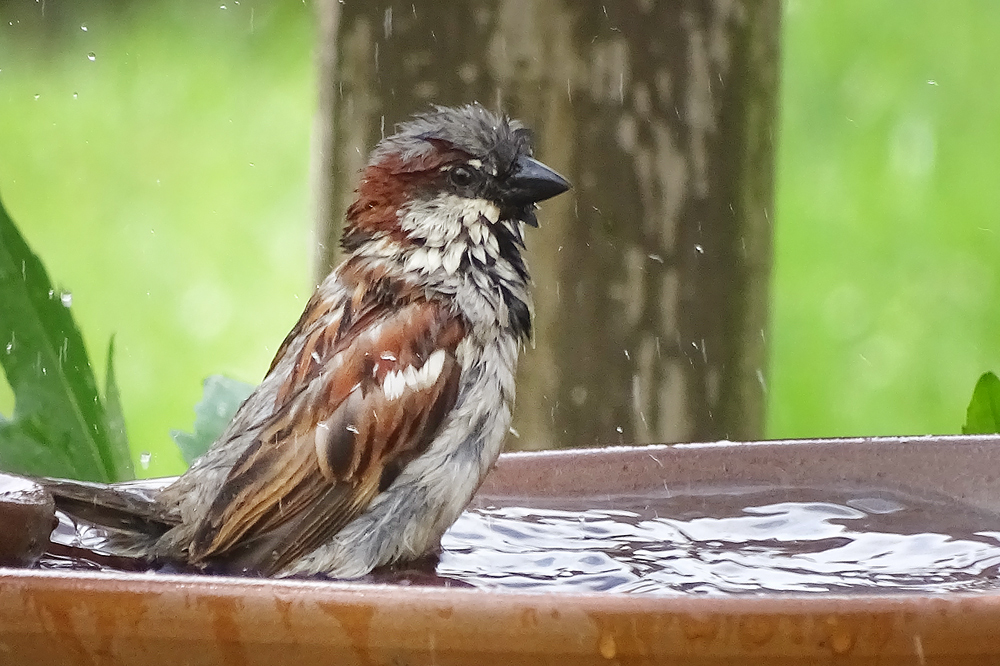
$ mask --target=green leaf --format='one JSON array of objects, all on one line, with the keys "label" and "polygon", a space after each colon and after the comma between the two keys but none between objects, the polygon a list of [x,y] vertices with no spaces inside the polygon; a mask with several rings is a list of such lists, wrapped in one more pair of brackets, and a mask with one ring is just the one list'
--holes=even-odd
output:
[{"label": "green leaf", "polygon": [[71,478],[75,463],[62,451],[47,446],[41,434],[28,422],[18,422],[6,421],[0,425],[0,469],[20,471],[26,474],[49,474],[49,470],[54,470],[53,475]]},{"label": "green leaf", "polygon": [[1000,379],[992,372],[986,372],[978,380],[968,407],[966,423],[962,429],[963,434],[989,434],[1000,433]]},{"label": "green leaf", "polygon": [[114,475],[117,480],[129,480],[134,479],[135,475],[127,433],[124,415],[121,403],[120,392],[115,378],[114,365],[114,336],[112,336],[108,345],[104,403],[106,412],[109,442],[114,468]]},{"label": "green leaf", "polygon": [[0,362],[16,397],[12,421],[0,428],[0,466],[11,472],[62,476],[104,482],[117,480],[115,458],[110,442],[104,409],[81,335],[74,322],[69,308],[70,298],[54,290],[40,258],[33,254],[0,203]]},{"label": "green leaf", "polygon": [[253,391],[255,386],[219,375],[213,375],[206,379],[203,385],[203,397],[195,406],[195,414],[194,433],[188,433],[178,430],[171,431],[171,435],[186,461],[190,464],[197,458],[206,452],[211,445],[222,433],[242,403]]}]

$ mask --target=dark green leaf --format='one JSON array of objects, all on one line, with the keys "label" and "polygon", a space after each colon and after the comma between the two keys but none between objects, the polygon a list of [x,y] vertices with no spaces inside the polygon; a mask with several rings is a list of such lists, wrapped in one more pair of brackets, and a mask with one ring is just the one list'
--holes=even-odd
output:
[{"label": "dark green leaf", "polygon": [[986,372],[979,379],[975,387],[972,398],[968,407],[966,423],[961,431],[965,434],[989,434],[1000,433],[1000,379],[992,372]]},{"label": "dark green leaf", "polygon": [[115,378],[114,365],[114,337],[112,336],[108,345],[104,403],[106,412],[109,442],[114,468],[114,475],[117,480],[130,480],[135,478],[134,469],[128,439],[124,415],[121,404],[120,392]]},{"label": "dark green leaf", "polygon": [[75,471],[74,462],[66,456],[64,452],[47,446],[39,433],[27,422],[13,422],[7,421],[0,425],[0,470],[26,470],[21,473],[30,473],[64,477],[73,477]]},{"label": "dark green leaf", "polygon": [[81,335],[74,322],[69,307],[70,299],[54,289],[40,259],[32,253],[0,203],[0,361],[15,396],[13,422],[5,425],[2,432],[0,460],[10,472],[56,475],[96,481],[114,481],[116,468],[108,434],[104,409]]},{"label": "dark green leaf", "polygon": [[219,375],[214,375],[205,380],[203,387],[203,397],[195,406],[195,421],[193,434],[173,429],[171,435],[188,464],[204,453],[221,434],[239,407],[254,389],[252,385]]}]

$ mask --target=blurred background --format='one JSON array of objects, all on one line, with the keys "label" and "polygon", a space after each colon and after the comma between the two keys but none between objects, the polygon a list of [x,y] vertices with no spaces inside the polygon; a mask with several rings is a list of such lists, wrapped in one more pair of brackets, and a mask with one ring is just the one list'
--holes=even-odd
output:
[{"label": "blurred background", "polygon": [[[309,3],[195,2],[58,2],[0,1],[0,197],[58,286],[73,293],[72,307],[96,366],[102,369],[108,337],[116,336],[118,373],[129,433],[141,476],[178,473],[184,465],[168,435],[171,428],[190,429],[203,378],[219,373],[256,384],[315,286],[317,243],[312,177],[318,91],[318,13]],[[973,385],[982,371],[1000,369],[998,270],[1000,190],[1000,80],[994,70],[1000,59],[1000,5],[983,0],[889,2],[788,0],[781,5],[772,263],[768,298],[767,359],[758,373],[765,400],[763,434],[768,438],[959,432]],[[0,381],[0,413],[10,414],[14,398]]]}]

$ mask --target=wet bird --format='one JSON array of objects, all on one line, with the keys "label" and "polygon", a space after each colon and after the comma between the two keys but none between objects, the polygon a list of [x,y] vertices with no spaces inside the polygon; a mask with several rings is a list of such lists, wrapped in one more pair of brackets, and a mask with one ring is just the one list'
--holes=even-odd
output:
[{"label": "wet bird", "polygon": [[530,277],[523,257],[525,226],[536,227],[535,204],[569,189],[566,179],[533,158],[530,132],[520,123],[473,104],[459,108],[437,107],[402,124],[374,148],[347,213],[342,243],[346,258],[317,288],[297,323],[283,342],[261,384],[242,405],[218,441],[176,481],[157,492],[56,480],[46,482],[64,512],[113,527],[109,550],[213,572],[284,576],[321,574],[341,578],[357,578],[380,566],[421,557],[436,549],[443,534],[465,508],[499,454],[511,420],[518,354],[531,330]]}]

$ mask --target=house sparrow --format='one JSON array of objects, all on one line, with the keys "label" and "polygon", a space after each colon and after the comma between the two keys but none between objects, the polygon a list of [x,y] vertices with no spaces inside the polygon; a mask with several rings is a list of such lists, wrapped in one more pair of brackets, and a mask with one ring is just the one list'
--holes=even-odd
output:
[{"label": "house sparrow", "polygon": [[511,421],[518,353],[531,328],[530,278],[522,256],[525,226],[537,226],[534,204],[568,190],[568,181],[533,158],[529,130],[474,103],[460,108],[438,107],[403,124],[374,148],[347,216],[342,242],[346,258],[319,286],[278,351],[262,383],[242,405],[220,439],[177,480],[154,495],[111,494],[94,485],[52,481],[48,487],[67,511],[94,514],[101,509],[117,510],[124,531],[113,540],[121,549],[160,561],[219,572],[285,576],[318,574],[354,579],[380,566],[418,558],[438,547],[441,536],[465,508],[498,455]]}]

